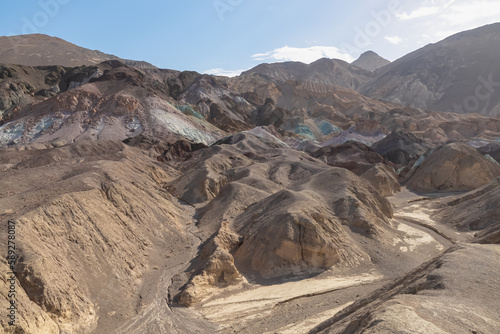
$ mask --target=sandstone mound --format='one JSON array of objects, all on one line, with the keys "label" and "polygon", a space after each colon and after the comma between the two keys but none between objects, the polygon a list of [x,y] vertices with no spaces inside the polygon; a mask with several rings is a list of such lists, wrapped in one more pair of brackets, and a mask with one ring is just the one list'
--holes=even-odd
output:
[{"label": "sandstone mound", "polygon": [[389,205],[361,180],[347,170],[335,168],[330,171],[326,171],[315,175],[305,183],[295,185],[288,190],[284,190],[254,204],[243,214],[235,219],[235,227],[243,236],[243,242],[234,255],[237,265],[241,265],[241,270],[250,270],[259,273],[262,277],[269,278],[300,274],[304,272],[330,269],[334,264],[356,266],[369,257],[351,242],[348,233],[341,227],[346,224],[350,230],[366,235],[374,236],[381,233],[388,224],[388,219],[393,215]]},{"label": "sandstone mound", "polygon": [[421,165],[417,167],[415,172],[407,183],[409,189],[420,192],[440,192],[469,191],[482,186],[492,181],[495,177],[500,176],[500,166],[484,157],[475,149],[464,144],[458,144],[454,143],[445,145],[434,150],[427,156]]}]

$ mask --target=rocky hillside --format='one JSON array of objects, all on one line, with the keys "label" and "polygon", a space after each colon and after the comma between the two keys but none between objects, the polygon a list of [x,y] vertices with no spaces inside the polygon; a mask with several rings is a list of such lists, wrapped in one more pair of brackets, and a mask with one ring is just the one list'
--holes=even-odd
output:
[{"label": "rocky hillside", "polygon": [[375,72],[372,80],[367,83],[359,90],[362,94],[375,98],[424,109],[438,111],[446,111],[458,113],[476,113],[496,116],[500,115],[500,67],[496,59],[500,51],[499,35],[500,31],[500,23],[486,26],[454,35],[440,42],[428,45],[397,60]]},{"label": "rocky hillside", "polygon": [[[26,36],[48,53],[37,56],[29,44],[24,52],[30,62],[33,56],[67,63],[49,66],[0,64],[0,227],[8,231],[9,220],[16,223],[16,262],[11,269],[2,261],[2,273],[14,269],[14,277],[0,276],[0,308],[6,310],[12,302],[8,290],[16,287],[16,323],[10,326],[5,316],[0,317],[0,332],[33,334],[154,333],[164,334],[295,333],[499,333],[498,249],[499,235],[498,212],[500,166],[498,162],[500,119],[494,112],[485,115],[426,110],[360,94],[381,78],[400,81],[397,91],[426,97],[427,87],[447,88],[463,74],[483,69],[470,58],[471,50],[461,45],[473,31],[447,39],[448,47],[429,58],[416,51],[414,67],[401,67],[404,59],[371,71],[360,67],[382,66],[380,58],[368,52],[355,65],[323,58],[309,65],[298,63],[263,64],[234,78],[139,66],[80,49],[75,59],[68,55],[76,46],[44,36]],[[62,66],[75,60],[90,62],[80,66]],[[487,38],[496,25],[480,29]],[[406,74],[421,81],[408,85]],[[7,233],[0,233],[0,242],[7,245]]]}]

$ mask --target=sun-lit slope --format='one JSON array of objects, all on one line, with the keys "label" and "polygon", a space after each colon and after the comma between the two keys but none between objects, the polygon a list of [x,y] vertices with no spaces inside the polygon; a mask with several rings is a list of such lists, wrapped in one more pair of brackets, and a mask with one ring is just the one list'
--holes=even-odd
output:
[{"label": "sun-lit slope", "polygon": [[408,188],[420,192],[447,192],[468,191],[473,190],[486,184],[493,180],[495,177],[500,176],[500,166],[497,162],[482,155],[474,148],[464,144],[453,143],[442,146],[430,151],[419,159],[413,166],[414,172],[407,183]]},{"label": "sun-lit slope", "polygon": [[74,88],[36,103],[13,109],[4,116],[5,125],[0,128],[0,147],[11,145],[50,141],[58,139],[67,142],[86,140],[122,140],[142,134],[153,138],[174,140],[183,138],[195,142],[209,144],[221,137],[221,131],[209,123],[201,116],[190,112],[189,107],[179,104],[170,97],[175,87],[171,87],[159,80],[182,83],[182,73],[173,71],[155,72],[156,75],[150,75],[142,70],[126,66],[119,62],[102,63],[90,77],[83,77],[81,82],[76,82]]},{"label": "sun-lit slope", "polygon": [[[187,231],[193,215],[162,187],[169,178],[167,172],[135,148],[130,148],[119,142],[105,141],[87,141],[58,148],[31,150],[3,150],[0,156],[0,184],[3,190],[0,200],[2,220],[16,220],[18,262],[17,269],[19,305],[17,327],[11,327],[10,334],[14,330],[29,333],[76,333],[109,332],[132,317],[157,296],[163,301],[162,292],[156,289],[166,269],[181,265],[190,259],[190,247],[196,248],[197,240]],[[171,334],[195,330],[196,324],[184,321],[165,308],[162,323],[171,323]],[[6,289],[2,289],[1,307],[7,309]],[[6,318],[1,318],[2,327],[7,329]],[[143,317],[140,322],[159,320]]]},{"label": "sun-lit slope", "polygon": [[192,306],[213,293],[213,287],[238,284],[242,282],[304,277],[331,270],[369,266],[374,248],[366,248],[361,241],[366,239],[376,247],[400,251],[394,240],[399,231],[392,221],[392,207],[381,195],[384,185],[373,184],[345,169],[329,166],[301,152],[279,146],[276,142],[256,137],[248,133],[241,133],[227,138],[208,148],[193,152],[188,158],[169,162],[183,174],[169,184],[169,191],[184,200],[198,207],[198,225],[206,241],[203,245],[189,272],[191,276],[186,286],[179,285],[179,303]]}]

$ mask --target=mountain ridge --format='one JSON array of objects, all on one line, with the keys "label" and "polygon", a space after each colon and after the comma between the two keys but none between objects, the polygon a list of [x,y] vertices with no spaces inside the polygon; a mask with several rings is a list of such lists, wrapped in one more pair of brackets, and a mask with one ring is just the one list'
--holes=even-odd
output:
[{"label": "mountain ridge", "polygon": [[156,67],[145,61],[128,60],[96,50],[92,50],[84,48],[60,38],[42,34],[27,34],[29,35],[5,36],[0,36],[0,63],[33,66],[46,66],[55,65],[73,67],[85,65],[96,65],[104,61],[111,60],[119,60],[128,65],[144,68]]}]

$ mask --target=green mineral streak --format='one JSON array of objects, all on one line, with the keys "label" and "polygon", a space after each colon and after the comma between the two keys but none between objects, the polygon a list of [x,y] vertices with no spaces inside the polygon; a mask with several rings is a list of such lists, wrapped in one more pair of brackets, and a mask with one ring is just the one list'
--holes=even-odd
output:
[{"label": "green mineral streak", "polygon": [[328,135],[334,133],[338,133],[342,132],[342,130],[336,126],[327,121],[321,120],[318,125],[319,130],[324,134],[322,135]]},{"label": "green mineral streak", "polygon": [[192,106],[188,105],[182,105],[180,106],[176,106],[176,108],[182,112],[187,115],[193,116],[199,119],[204,120],[204,117],[198,112],[193,109]]},{"label": "green mineral streak", "polygon": [[311,139],[316,139],[314,135],[309,127],[303,124],[300,124],[295,127],[294,132],[299,135],[306,138]]}]

